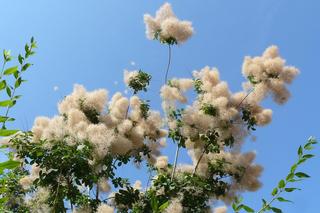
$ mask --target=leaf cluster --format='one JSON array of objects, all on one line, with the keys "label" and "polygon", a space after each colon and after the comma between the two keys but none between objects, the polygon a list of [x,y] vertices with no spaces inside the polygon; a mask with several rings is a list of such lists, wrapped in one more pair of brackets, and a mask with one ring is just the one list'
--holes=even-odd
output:
[{"label": "leaf cluster", "polygon": [[140,91],[147,91],[147,87],[149,84],[151,79],[151,75],[141,70],[139,70],[137,75],[129,79],[129,83],[128,86],[133,90],[134,94],[136,94]]}]

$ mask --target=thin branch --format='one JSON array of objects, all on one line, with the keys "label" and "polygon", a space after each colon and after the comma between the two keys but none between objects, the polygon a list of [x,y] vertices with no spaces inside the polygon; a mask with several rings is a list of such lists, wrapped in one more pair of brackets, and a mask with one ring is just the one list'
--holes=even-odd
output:
[{"label": "thin branch", "polygon": [[[265,211],[266,209],[266,208],[270,207],[270,206],[273,202],[274,201],[278,198],[283,191],[283,189],[280,189],[278,193],[274,196],[272,200],[270,201],[264,206],[259,210],[258,209],[257,213],[261,213]],[[287,184],[287,180],[285,183],[285,187]]]},{"label": "thin branch", "polygon": [[250,93],[247,93],[247,94],[236,107],[237,108],[239,108],[241,105],[245,100],[254,90],[255,89],[253,89],[248,92]]},{"label": "thin branch", "polygon": [[152,169],[150,168],[148,169],[149,175],[146,186],[146,190],[147,190],[151,181],[152,175]]},{"label": "thin branch", "polygon": [[167,83],[169,68],[170,70],[171,60],[171,46],[169,43],[168,48],[168,61],[165,77],[165,85]]},{"label": "thin branch", "polygon": [[202,159],[205,153],[205,149],[204,149],[199,158],[197,162],[193,172],[192,175],[194,175],[195,174],[198,167],[200,163],[200,162]]},{"label": "thin branch", "polygon": [[59,195],[59,191],[61,178],[62,171],[61,169],[58,177],[58,184],[56,193],[54,201],[54,205],[56,205],[58,196]]},{"label": "thin branch", "polygon": [[2,79],[4,70],[6,64],[6,60],[4,60],[1,71],[0,78],[1,79]]},{"label": "thin branch", "polygon": [[103,200],[103,202],[105,202],[110,199],[114,199],[115,197],[116,196],[112,196],[110,197],[109,197]]},{"label": "thin branch", "polygon": [[177,142],[177,146],[176,150],[174,163],[171,177],[171,182],[173,180],[175,173],[177,164],[178,158],[180,147]]},{"label": "thin branch", "polygon": [[73,204],[71,200],[70,201],[70,205],[72,213],[73,211]]},{"label": "thin branch", "polygon": [[99,187],[97,182],[96,191],[96,201],[100,200],[99,199]]}]

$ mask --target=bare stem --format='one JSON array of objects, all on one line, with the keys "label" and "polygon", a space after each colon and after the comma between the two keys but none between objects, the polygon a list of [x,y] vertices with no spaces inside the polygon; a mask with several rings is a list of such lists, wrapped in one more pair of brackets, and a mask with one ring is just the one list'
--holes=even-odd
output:
[{"label": "bare stem", "polygon": [[73,210],[73,204],[71,200],[70,201],[70,206],[72,212]]},{"label": "bare stem", "polygon": [[171,60],[171,45],[168,45],[168,61],[165,77],[165,85],[167,83],[169,68],[170,70]]},{"label": "bare stem", "polygon": [[205,149],[204,149],[199,158],[197,162],[193,172],[192,175],[194,175],[195,174],[198,167],[200,163],[200,162],[202,159],[205,153]]},{"label": "bare stem", "polygon": [[56,206],[59,193],[60,184],[61,178],[62,170],[61,170],[58,177],[58,184],[56,192],[54,201],[54,205]]},{"label": "bare stem", "polygon": [[148,189],[152,176],[152,170],[150,168],[148,169],[149,175],[148,180],[146,186],[146,191]]},{"label": "bare stem", "polygon": [[6,63],[6,59],[3,63],[0,76],[0,79],[2,79],[4,70]]},{"label": "bare stem", "polygon": [[250,93],[247,93],[247,94],[241,101],[237,106],[236,108],[239,108],[241,105],[245,100],[254,90],[255,89],[253,89],[248,92]]},{"label": "bare stem", "polygon": [[173,179],[175,174],[177,163],[179,152],[180,148],[178,144],[177,145],[177,146],[176,150],[174,163],[171,177],[171,182]]},{"label": "bare stem", "polygon": [[97,183],[96,190],[96,201],[100,200],[99,199],[99,187]]}]

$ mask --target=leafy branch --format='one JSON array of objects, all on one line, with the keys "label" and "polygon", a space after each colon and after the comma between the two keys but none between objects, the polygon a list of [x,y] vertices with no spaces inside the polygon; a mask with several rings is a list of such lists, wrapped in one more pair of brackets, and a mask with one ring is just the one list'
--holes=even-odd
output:
[{"label": "leafy branch", "polygon": [[290,193],[297,190],[302,190],[294,187],[287,186],[291,183],[298,182],[310,177],[309,175],[303,172],[297,172],[298,168],[309,159],[315,156],[312,154],[304,153],[313,149],[315,144],[317,144],[315,137],[310,137],[307,142],[304,146],[299,146],[297,153],[298,155],[298,160],[292,165],[290,170],[288,174],[285,179],[281,179],[278,183],[277,187],[274,188],[271,193],[272,197],[268,203],[265,199],[262,199],[262,207],[258,211],[254,211],[253,209],[246,205],[242,204],[242,200],[236,199],[232,206],[233,210],[237,213],[241,210],[252,213],[254,212],[258,213],[262,213],[267,211],[271,211],[277,213],[282,213],[281,209],[273,206],[274,201],[285,202],[293,202],[283,197],[283,193]]}]

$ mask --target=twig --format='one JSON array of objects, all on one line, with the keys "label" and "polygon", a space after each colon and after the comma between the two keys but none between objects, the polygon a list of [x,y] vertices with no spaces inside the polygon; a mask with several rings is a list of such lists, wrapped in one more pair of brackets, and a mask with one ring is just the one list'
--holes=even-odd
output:
[{"label": "twig", "polygon": [[[272,203],[274,201],[278,198],[283,191],[283,189],[280,189],[278,193],[277,192],[276,197],[275,195],[271,201],[270,201],[264,206],[259,210],[258,209],[257,213],[261,213],[265,211],[266,208],[270,207],[270,206]],[[287,180],[285,183],[285,187],[287,184]]]},{"label": "twig", "polygon": [[1,71],[0,78],[1,79],[2,79],[4,70],[6,64],[6,60],[4,60]]},{"label": "twig", "polygon": [[58,178],[58,183],[57,190],[54,202],[54,205],[56,205],[57,200],[59,192],[61,178],[62,170],[61,170],[59,175]]},{"label": "twig", "polygon": [[247,93],[247,94],[236,107],[237,108],[239,108],[241,105],[245,100],[254,90],[255,89],[253,89],[248,92],[250,93]]},{"label": "twig", "polygon": [[148,188],[152,177],[152,169],[148,168],[150,169],[148,169],[149,175],[146,186],[146,192]]},{"label": "twig", "polygon": [[202,159],[205,153],[205,149],[204,149],[199,158],[197,162],[193,172],[192,175],[194,175],[195,174],[198,167],[200,163],[200,162]]},{"label": "twig", "polygon": [[96,191],[96,201],[100,200],[99,199],[99,187],[97,182]]},{"label": "twig", "polygon": [[171,46],[169,43],[168,48],[168,61],[165,77],[165,85],[167,83],[168,73],[170,68],[171,62]]},{"label": "twig", "polygon": [[180,148],[180,147],[177,143],[177,147],[176,150],[174,163],[172,172],[171,177],[171,182],[173,180],[176,169],[178,157]]}]

